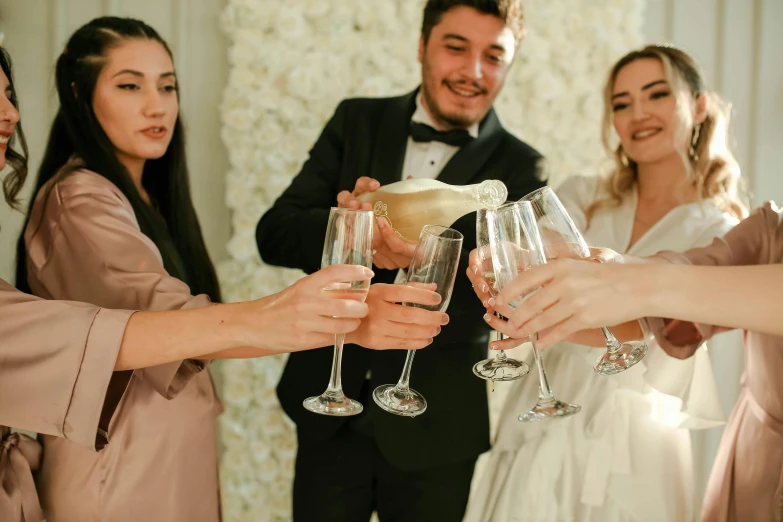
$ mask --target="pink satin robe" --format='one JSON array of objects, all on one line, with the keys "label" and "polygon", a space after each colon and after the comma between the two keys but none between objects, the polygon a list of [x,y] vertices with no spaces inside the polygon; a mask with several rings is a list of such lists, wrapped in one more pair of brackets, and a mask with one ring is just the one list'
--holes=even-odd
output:
[{"label": "pink satin robe", "polygon": [[[728,422],[711,475],[701,516],[701,522],[783,522],[783,338],[751,332],[745,332],[746,368],[743,381],[744,388]],[[775,264],[783,263],[783,212],[766,203],[721,239],[716,239],[711,246],[688,251],[684,254],[666,253],[660,254],[675,263],[691,263],[695,265],[724,266]],[[670,333],[661,341],[665,348],[677,337],[688,336],[687,330],[693,328],[692,322],[668,326]],[[705,340],[727,329],[708,325],[697,325],[697,336]],[[780,308],[783,322],[783,301],[768,304]]]},{"label": "pink satin robe", "polygon": [[[114,372],[106,398],[122,397],[108,427],[108,445],[98,454],[62,438],[43,436],[43,454],[38,482],[39,495],[49,522],[122,522],[129,521],[212,522],[220,520],[215,417],[222,411],[209,373],[200,362],[187,360],[131,372]],[[205,295],[192,297],[188,285],[166,273],[157,247],[140,231],[131,205],[115,185],[91,171],[79,170],[57,181],[48,198],[44,198],[45,188],[38,194],[25,235],[28,254],[28,281],[34,294],[47,298],[78,300],[113,309],[166,310],[205,306],[211,303]]]},{"label": "pink satin robe", "polygon": [[[105,442],[102,435],[109,426],[98,427],[101,416],[110,417],[118,403],[104,400],[128,320],[133,312],[101,309],[77,303],[50,302],[20,292],[0,279],[0,424],[63,438],[76,446],[90,449],[101,448]],[[0,425],[0,522],[39,522],[44,520],[36,493],[32,473],[39,466],[41,449],[37,441],[23,434],[11,433],[7,427]]]}]

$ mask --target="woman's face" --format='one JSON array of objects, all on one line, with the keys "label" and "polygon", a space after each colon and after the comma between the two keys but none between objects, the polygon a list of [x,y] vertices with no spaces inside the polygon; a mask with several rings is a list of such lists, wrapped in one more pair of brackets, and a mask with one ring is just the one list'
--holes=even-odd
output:
[{"label": "woman's face", "polygon": [[153,40],[131,39],[108,51],[106,62],[98,78],[93,97],[93,107],[98,121],[112,143],[121,162],[133,172],[134,166],[143,165],[144,161],[162,157],[168,148],[178,115],[178,100],[174,67],[170,56],[161,44]]},{"label": "woman's face", "polygon": [[662,63],[656,58],[642,58],[625,65],[617,74],[614,83],[611,98],[614,126],[626,155],[638,164],[656,163],[669,158],[673,154],[679,154],[689,147],[690,133],[686,133],[681,143],[675,143],[675,137],[681,125],[692,127],[693,118],[688,122],[682,122],[678,115],[676,99],[671,87],[666,78]]},{"label": "woman's face", "polygon": [[0,70],[0,88],[3,94],[0,97],[0,170],[4,169],[6,165],[6,154],[9,142],[14,133],[17,122],[18,123],[20,116],[18,111],[11,102],[11,99],[13,94],[10,82],[4,71]]}]

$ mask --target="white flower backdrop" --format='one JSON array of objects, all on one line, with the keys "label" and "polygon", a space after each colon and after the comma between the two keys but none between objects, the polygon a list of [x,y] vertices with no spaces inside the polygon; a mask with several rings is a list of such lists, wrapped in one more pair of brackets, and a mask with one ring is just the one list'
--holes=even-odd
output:
[{"label": "white flower backdrop", "polygon": [[[226,200],[233,213],[233,236],[228,245],[230,260],[218,267],[226,301],[247,300],[278,292],[301,276],[301,272],[264,266],[257,253],[254,236],[255,224],[299,170],[309,150],[339,101],[345,97],[398,95],[410,91],[419,84],[420,70],[416,57],[423,0],[229,0],[220,22],[230,42],[229,58],[231,69],[222,104],[222,135],[230,156]],[[526,0],[527,35],[495,107],[504,125],[546,155],[552,185],[568,174],[596,171],[605,159],[600,142],[601,91],[607,69],[622,54],[641,43],[645,0]],[[296,449],[295,430],[278,405],[274,390],[285,362],[285,356],[222,363],[222,397],[226,410],[220,419],[222,495],[225,521],[290,521],[291,487]],[[496,413],[503,393],[492,394],[493,409]]]}]

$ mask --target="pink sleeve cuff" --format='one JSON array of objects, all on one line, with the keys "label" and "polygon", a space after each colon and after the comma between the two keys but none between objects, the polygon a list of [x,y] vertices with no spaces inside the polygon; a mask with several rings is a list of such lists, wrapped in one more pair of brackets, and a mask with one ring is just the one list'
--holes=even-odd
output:
[{"label": "pink sleeve cuff", "polygon": [[[101,439],[106,437],[98,434],[99,424],[109,382],[112,377],[127,324],[133,311],[101,309],[96,315],[90,328],[82,360],[62,427],[62,432],[64,437],[84,447],[102,447]],[[113,411],[115,405],[108,405]]]}]

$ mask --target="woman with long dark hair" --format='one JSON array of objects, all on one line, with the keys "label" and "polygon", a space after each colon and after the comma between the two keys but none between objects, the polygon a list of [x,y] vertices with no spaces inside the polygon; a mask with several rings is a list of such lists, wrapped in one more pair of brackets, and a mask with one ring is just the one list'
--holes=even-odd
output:
[{"label": "woman with long dark hair", "polygon": [[[339,281],[369,279],[373,273],[359,266],[336,265],[304,278],[282,292],[251,302],[183,310],[140,312],[106,309],[81,303],[45,300],[20,292],[0,279],[0,398],[0,519],[4,522],[38,522],[44,519],[31,472],[40,465],[41,448],[37,441],[23,434],[10,431],[7,425],[61,439],[88,452],[103,449],[121,394],[106,395],[113,372],[126,372],[199,356],[206,359],[252,357],[307,349],[331,344],[334,333],[346,333],[348,338],[365,346],[416,349],[428,344],[402,331],[395,336],[380,336],[388,330],[376,322],[373,328],[360,320],[368,314],[367,304],[326,295],[321,289]],[[27,150],[21,125],[9,54],[0,46],[0,171],[9,166],[3,185],[3,194],[7,202],[18,209],[18,196],[27,175]],[[397,287],[397,301],[430,302],[434,293],[421,288]],[[418,337],[436,334],[437,326],[421,326]],[[50,519],[72,519],[67,513],[50,513]],[[438,322],[442,315],[423,311]],[[369,292],[377,297],[380,284]]]},{"label": "woman with long dark hair", "polygon": [[[208,256],[190,194],[183,127],[179,113],[178,86],[170,49],[154,29],[138,20],[109,17],[95,19],[74,32],[56,63],[55,80],[60,103],[35,185],[35,192],[25,229],[18,243],[17,286],[43,298],[78,300],[109,308],[160,310],[201,307],[221,300],[214,267]],[[185,360],[129,372],[114,372],[105,399],[120,402],[104,436],[111,444],[96,454],[61,438],[46,436],[37,489],[51,520],[219,520],[219,510],[215,419],[222,409],[203,361]]]},{"label": "woman with long dark hair", "polygon": [[[17,280],[19,287],[46,298],[78,300],[109,308],[168,310],[203,307],[221,299],[215,271],[207,253],[190,195],[182,124],[179,113],[178,84],[170,50],[153,28],[134,19],[107,17],[93,20],[75,31],[56,64],[56,83],[60,104],[36,183],[36,194],[18,250]],[[102,412],[109,428],[100,434],[110,442],[99,454],[60,438],[45,435],[38,489],[49,520],[82,522],[112,520],[218,521],[219,513],[215,417],[222,410],[203,360],[182,360],[134,371],[115,371],[108,385],[105,404],[118,404],[115,412]],[[424,347],[443,321],[443,314],[434,313],[403,341],[404,332],[383,340],[383,346]],[[201,359],[247,355],[245,349],[206,355]],[[356,341],[366,346],[375,334],[366,331]],[[294,327],[289,334],[297,338],[301,332]],[[419,295],[415,301],[428,302]]]}]

